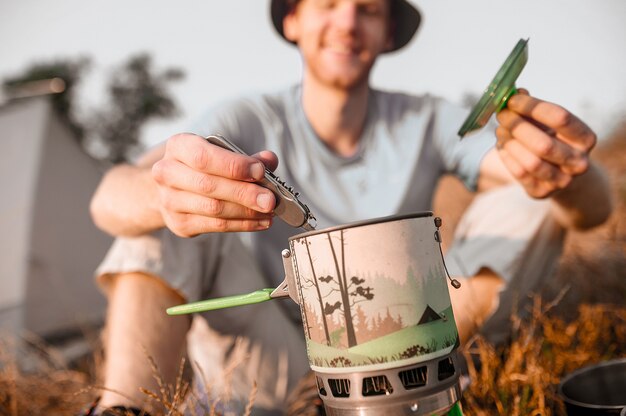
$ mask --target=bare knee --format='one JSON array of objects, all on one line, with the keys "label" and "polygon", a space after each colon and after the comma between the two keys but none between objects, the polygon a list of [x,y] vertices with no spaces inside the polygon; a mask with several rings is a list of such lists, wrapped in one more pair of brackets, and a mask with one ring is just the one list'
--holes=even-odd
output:
[{"label": "bare knee", "polygon": [[499,294],[504,285],[503,279],[488,268],[482,268],[476,275],[469,278],[457,278],[461,283],[460,289],[451,289],[450,293],[455,319],[459,333],[461,343],[465,343],[479,330],[481,326],[495,311],[498,306]]}]

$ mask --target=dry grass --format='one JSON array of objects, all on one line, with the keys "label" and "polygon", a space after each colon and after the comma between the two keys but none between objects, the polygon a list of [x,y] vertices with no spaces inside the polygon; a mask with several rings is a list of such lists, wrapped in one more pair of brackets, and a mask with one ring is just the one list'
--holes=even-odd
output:
[{"label": "dry grass", "polygon": [[70,415],[75,415],[77,411],[93,399],[93,393],[87,388],[94,383],[88,372],[69,369],[55,351],[32,337],[22,338],[16,338],[5,334],[0,339],[0,414],[9,416],[54,414],[59,416]]},{"label": "dry grass", "polygon": [[[543,304],[538,296],[534,301],[531,315],[525,321],[513,316],[513,337],[511,343],[497,348],[481,338],[476,338],[472,345],[463,351],[468,361],[469,372],[473,381],[463,397],[464,412],[468,415],[564,415],[562,403],[556,396],[556,387],[562,376],[579,367],[613,358],[626,356],[626,308],[613,305],[581,305],[577,315],[568,321],[554,314],[557,303]],[[69,369],[56,358],[53,350],[28,342],[19,346],[5,337],[0,350],[0,414],[13,416],[40,414],[74,415],[95,397],[99,389],[90,375],[84,372]],[[159,392],[143,391],[162,411],[156,415],[182,416],[182,404],[186,397],[196,407],[189,409],[192,415],[218,415],[219,402],[202,403],[183,375],[184,362],[182,362],[175,386],[168,386],[163,383],[158,366],[147,356],[159,385]],[[314,415],[323,414],[313,377],[309,376],[301,384],[291,401],[289,415]],[[19,370],[15,353],[39,364],[29,372]],[[256,393],[256,383],[251,391],[244,414],[250,416]],[[203,383],[207,389],[200,397],[211,397],[210,384]]]},{"label": "dry grass", "polygon": [[[90,370],[98,367],[89,364],[82,369],[70,369],[55,349],[32,337],[22,338],[4,334],[0,339],[0,415],[12,416],[53,414],[61,416],[68,415],[74,416],[86,410],[104,388],[100,385],[94,372]],[[146,402],[154,409],[153,416],[182,416],[188,414],[195,416],[218,416],[220,406],[230,400],[225,396],[207,402],[201,398],[214,397],[211,384],[204,379],[201,384],[203,391],[195,391],[186,373],[188,369],[184,358],[181,362],[175,384],[171,385],[165,383],[157,364],[146,351],[146,359],[159,388],[155,391],[140,389],[146,396]],[[242,415],[247,416],[251,415],[257,392],[257,386],[254,382]],[[240,362],[231,364],[223,373],[224,380],[228,378]],[[100,361],[100,354],[95,353],[91,360]],[[123,396],[124,392],[115,392]]]},{"label": "dry grass", "polygon": [[531,316],[525,322],[513,317],[514,335],[510,344],[497,348],[480,338],[464,350],[472,383],[463,397],[463,408],[466,413],[472,415],[545,415],[565,415],[562,403],[556,396],[556,389],[562,377],[576,368],[609,359],[626,356],[626,308],[606,305],[581,305],[578,314],[570,322],[550,315],[549,311],[553,305],[542,305],[541,300],[536,297]]}]

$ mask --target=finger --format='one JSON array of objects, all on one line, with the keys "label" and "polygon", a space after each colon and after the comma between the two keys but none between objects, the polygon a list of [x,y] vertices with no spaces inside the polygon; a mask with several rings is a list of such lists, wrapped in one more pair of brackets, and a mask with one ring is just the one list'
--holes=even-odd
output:
[{"label": "finger", "polygon": [[538,198],[543,198],[547,197],[555,191],[560,188],[567,186],[572,178],[566,175],[558,184],[552,181],[541,180],[531,174],[511,153],[508,149],[515,149],[515,145],[507,145],[508,142],[514,140],[506,129],[500,127],[495,131],[498,138],[498,154],[502,162],[512,175],[524,188],[531,197]]},{"label": "finger", "polygon": [[502,161],[516,179],[524,188],[530,196],[538,198],[545,196],[543,190],[539,189],[541,185],[539,180],[528,173],[522,166],[507,150],[504,149],[498,153]]},{"label": "finger", "polygon": [[196,171],[178,161],[163,159],[153,165],[152,175],[156,182],[164,186],[194,193],[203,196],[235,203],[265,213],[271,212],[275,206],[275,198],[271,191],[257,184],[225,178]]},{"label": "finger", "polygon": [[552,103],[544,101],[528,95],[522,94],[517,94],[508,99],[507,108],[526,117],[534,120],[556,131],[559,138],[560,139],[581,150],[588,151],[594,146],[597,140],[595,133],[583,122],[574,115],[562,107]]},{"label": "finger", "polygon": [[508,151],[507,151],[503,146],[499,148],[498,154],[505,166],[516,180],[521,181],[525,180],[526,177],[530,177],[526,171],[515,159],[511,157]]},{"label": "finger", "polygon": [[192,214],[174,213],[168,213],[164,215],[166,223],[169,229],[177,235],[181,237],[193,237],[202,234],[212,232],[237,232],[260,231],[268,229],[272,224],[271,218],[257,220],[243,219],[232,219],[212,218],[204,216]]},{"label": "finger", "polygon": [[169,158],[173,158],[179,160],[185,164],[198,171],[227,178],[246,181],[254,181],[259,180],[263,177],[265,170],[265,166],[253,157],[232,152],[210,143],[200,136],[189,134],[182,134],[174,136],[167,141],[166,148],[166,153]]},{"label": "finger", "polygon": [[566,173],[571,174],[579,174],[585,171],[588,166],[588,162],[586,153],[563,142],[551,135],[551,131],[544,128],[510,110],[504,109],[497,116],[500,127],[509,130],[511,135],[533,153],[542,159],[556,165]]},{"label": "finger", "polygon": [[500,150],[504,149],[505,146],[508,141],[513,139],[512,135],[508,129],[500,125],[496,128],[495,134],[497,139],[496,142],[496,147],[499,151]]},{"label": "finger", "polygon": [[229,219],[248,219],[259,220],[273,217],[273,213],[264,213],[230,202],[202,196],[197,194],[176,189],[170,188],[164,188],[160,190],[161,206],[165,209],[172,212],[200,215],[210,217]]},{"label": "finger", "polygon": [[261,161],[265,166],[265,167],[271,171],[275,171],[278,166],[278,159],[275,153],[267,150],[266,150],[253,154],[252,157]]},{"label": "finger", "polygon": [[525,191],[532,197],[537,198],[544,198],[548,196],[558,189],[553,182],[543,181],[534,177],[527,172],[507,150],[504,149],[498,153],[503,163],[520,184],[524,187]]},{"label": "finger", "polygon": [[556,166],[542,159],[525,147],[523,143],[511,136],[510,131],[500,126],[495,130],[498,138],[498,143],[501,143],[500,148],[500,152],[505,151],[510,159],[516,162],[517,166],[514,167],[515,171],[510,171],[514,176],[519,179],[527,174],[540,181],[549,181],[553,182],[558,186],[569,182],[569,176],[564,173]]}]

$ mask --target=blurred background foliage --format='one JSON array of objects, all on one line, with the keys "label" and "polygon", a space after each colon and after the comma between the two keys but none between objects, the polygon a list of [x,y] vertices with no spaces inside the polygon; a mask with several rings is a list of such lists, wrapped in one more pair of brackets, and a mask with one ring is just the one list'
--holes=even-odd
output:
[{"label": "blurred background foliage", "polygon": [[[51,97],[54,108],[58,114],[68,125],[78,140],[82,140],[85,134],[85,128],[84,123],[77,119],[75,105],[76,89],[90,64],[90,59],[86,57],[59,59],[47,62],[41,62],[33,63],[21,73],[7,78],[3,82],[4,93],[10,98],[19,98],[46,93],[54,93]],[[63,80],[58,89],[45,90],[46,86],[37,81],[58,79]]]},{"label": "blurred background foliage", "polygon": [[178,105],[171,91],[172,84],[185,78],[185,74],[181,69],[173,67],[162,69],[155,68],[152,57],[146,53],[138,53],[130,57],[124,62],[114,68],[106,82],[106,101],[101,107],[87,111],[78,112],[76,102],[77,91],[90,66],[90,57],[67,58],[35,63],[26,68],[22,73],[7,78],[2,82],[4,93],[8,98],[16,99],[50,92],[54,109],[70,128],[83,149],[97,159],[114,163],[126,162],[142,151],[140,139],[141,131],[149,121],[160,119],[170,119],[180,114]]}]

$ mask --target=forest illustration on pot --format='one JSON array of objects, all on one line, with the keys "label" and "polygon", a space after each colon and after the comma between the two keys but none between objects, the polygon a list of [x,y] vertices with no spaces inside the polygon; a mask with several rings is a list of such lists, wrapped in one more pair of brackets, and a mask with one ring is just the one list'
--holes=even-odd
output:
[{"label": "forest illustration on pot", "polygon": [[301,237],[293,240],[291,246],[295,254],[304,328],[311,365],[319,367],[348,367],[373,366],[383,368],[388,363],[403,361],[407,364],[424,361],[449,353],[458,343],[458,335],[452,311],[445,273],[431,218],[412,218],[404,220],[372,224]]}]

